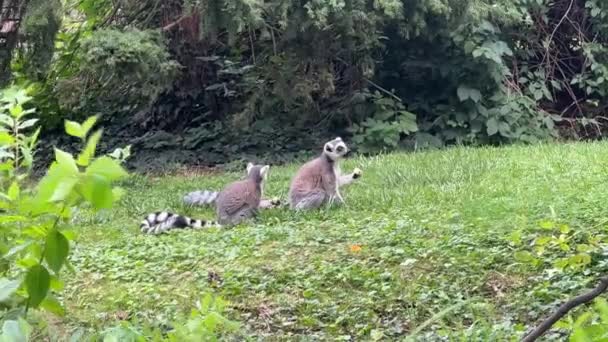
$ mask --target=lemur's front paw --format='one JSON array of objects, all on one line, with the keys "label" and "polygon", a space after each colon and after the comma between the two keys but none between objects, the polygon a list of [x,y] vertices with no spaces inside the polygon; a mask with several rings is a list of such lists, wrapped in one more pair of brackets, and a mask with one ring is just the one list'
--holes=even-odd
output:
[{"label": "lemur's front paw", "polygon": [[271,203],[272,207],[278,207],[281,205],[281,201],[280,198],[276,197],[274,197],[270,200],[270,205]]},{"label": "lemur's front paw", "polygon": [[358,169],[360,168],[355,168],[353,171],[353,179],[356,179],[361,177],[362,175],[362,170]]}]

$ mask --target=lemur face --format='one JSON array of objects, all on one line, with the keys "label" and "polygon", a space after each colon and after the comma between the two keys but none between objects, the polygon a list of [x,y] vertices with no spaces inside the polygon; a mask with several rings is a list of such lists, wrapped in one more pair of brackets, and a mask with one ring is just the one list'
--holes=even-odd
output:
[{"label": "lemur face", "polygon": [[324,154],[328,156],[332,160],[336,160],[343,157],[348,151],[347,147],[340,137],[338,137],[326,143],[324,147]]}]

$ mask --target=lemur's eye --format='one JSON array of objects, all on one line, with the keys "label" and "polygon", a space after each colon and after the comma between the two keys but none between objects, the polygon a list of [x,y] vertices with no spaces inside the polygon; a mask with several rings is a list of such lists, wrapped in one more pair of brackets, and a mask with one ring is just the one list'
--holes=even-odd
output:
[{"label": "lemur's eye", "polygon": [[332,150],[330,146],[326,146],[325,149],[327,152],[332,152]]},{"label": "lemur's eye", "polygon": [[336,150],[338,151],[336,152],[343,152],[344,151],[344,147],[342,146],[338,146]]}]

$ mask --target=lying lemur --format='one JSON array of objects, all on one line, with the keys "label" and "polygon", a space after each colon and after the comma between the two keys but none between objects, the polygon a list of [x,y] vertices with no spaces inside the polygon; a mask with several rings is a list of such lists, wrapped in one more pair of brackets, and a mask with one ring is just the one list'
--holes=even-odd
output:
[{"label": "lying lemur", "polygon": [[339,190],[340,187],[349,184],[354,180],[360,177],[362,172],[356,167],[352,174],[345,175],[341,175],[339,164],[339,160],[348,152],[348,148],[339,136],[338,137],[333,140],[326,143],[320,156],[304,164],[298,171],[291,183],[289,194],[289,203],[291,209],[301,210],[318,208],[325,203],[331,204],[336,200],[343,204],[344,202]]},{"label": "lying lemur", "polygon": [[238,224],[245,220],[256,216],[260,203],[263,191],[263,184],[266,179],[268,174],[269,166],[255,165],[249,163],[247,167],[247,178],[227,185],[218,195],[215,201],[216,207],[217,221],[197,220],[181,215],[165,212],[160,212],[149,214],[141,223],[140,228],[143,233],[150,234],[158,234],[177,228],[181,229],[188,228],[198,229],[212,227],[218,227]]}]

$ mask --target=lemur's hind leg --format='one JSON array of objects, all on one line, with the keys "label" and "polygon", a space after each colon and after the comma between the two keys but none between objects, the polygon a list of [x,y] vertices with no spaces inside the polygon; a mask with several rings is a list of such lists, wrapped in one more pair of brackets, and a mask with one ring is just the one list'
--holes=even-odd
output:
[{"label": "lemur's hind leg", "polygon": [[298,210],[315,209],[321,207],[327,198],[327,194],[323,191],[315,191],[309,193],[304,197],[302,198],[295,204],[294,209]]},{"label": "lemur's hind leg", "polygon": [[235,213],[230,215],[222,215],[218,220],[219,224],[228,226],[237,225],[245,220],[256,217],[258,213],[257,209],[251,208],[246,208],[239,210]]}]

